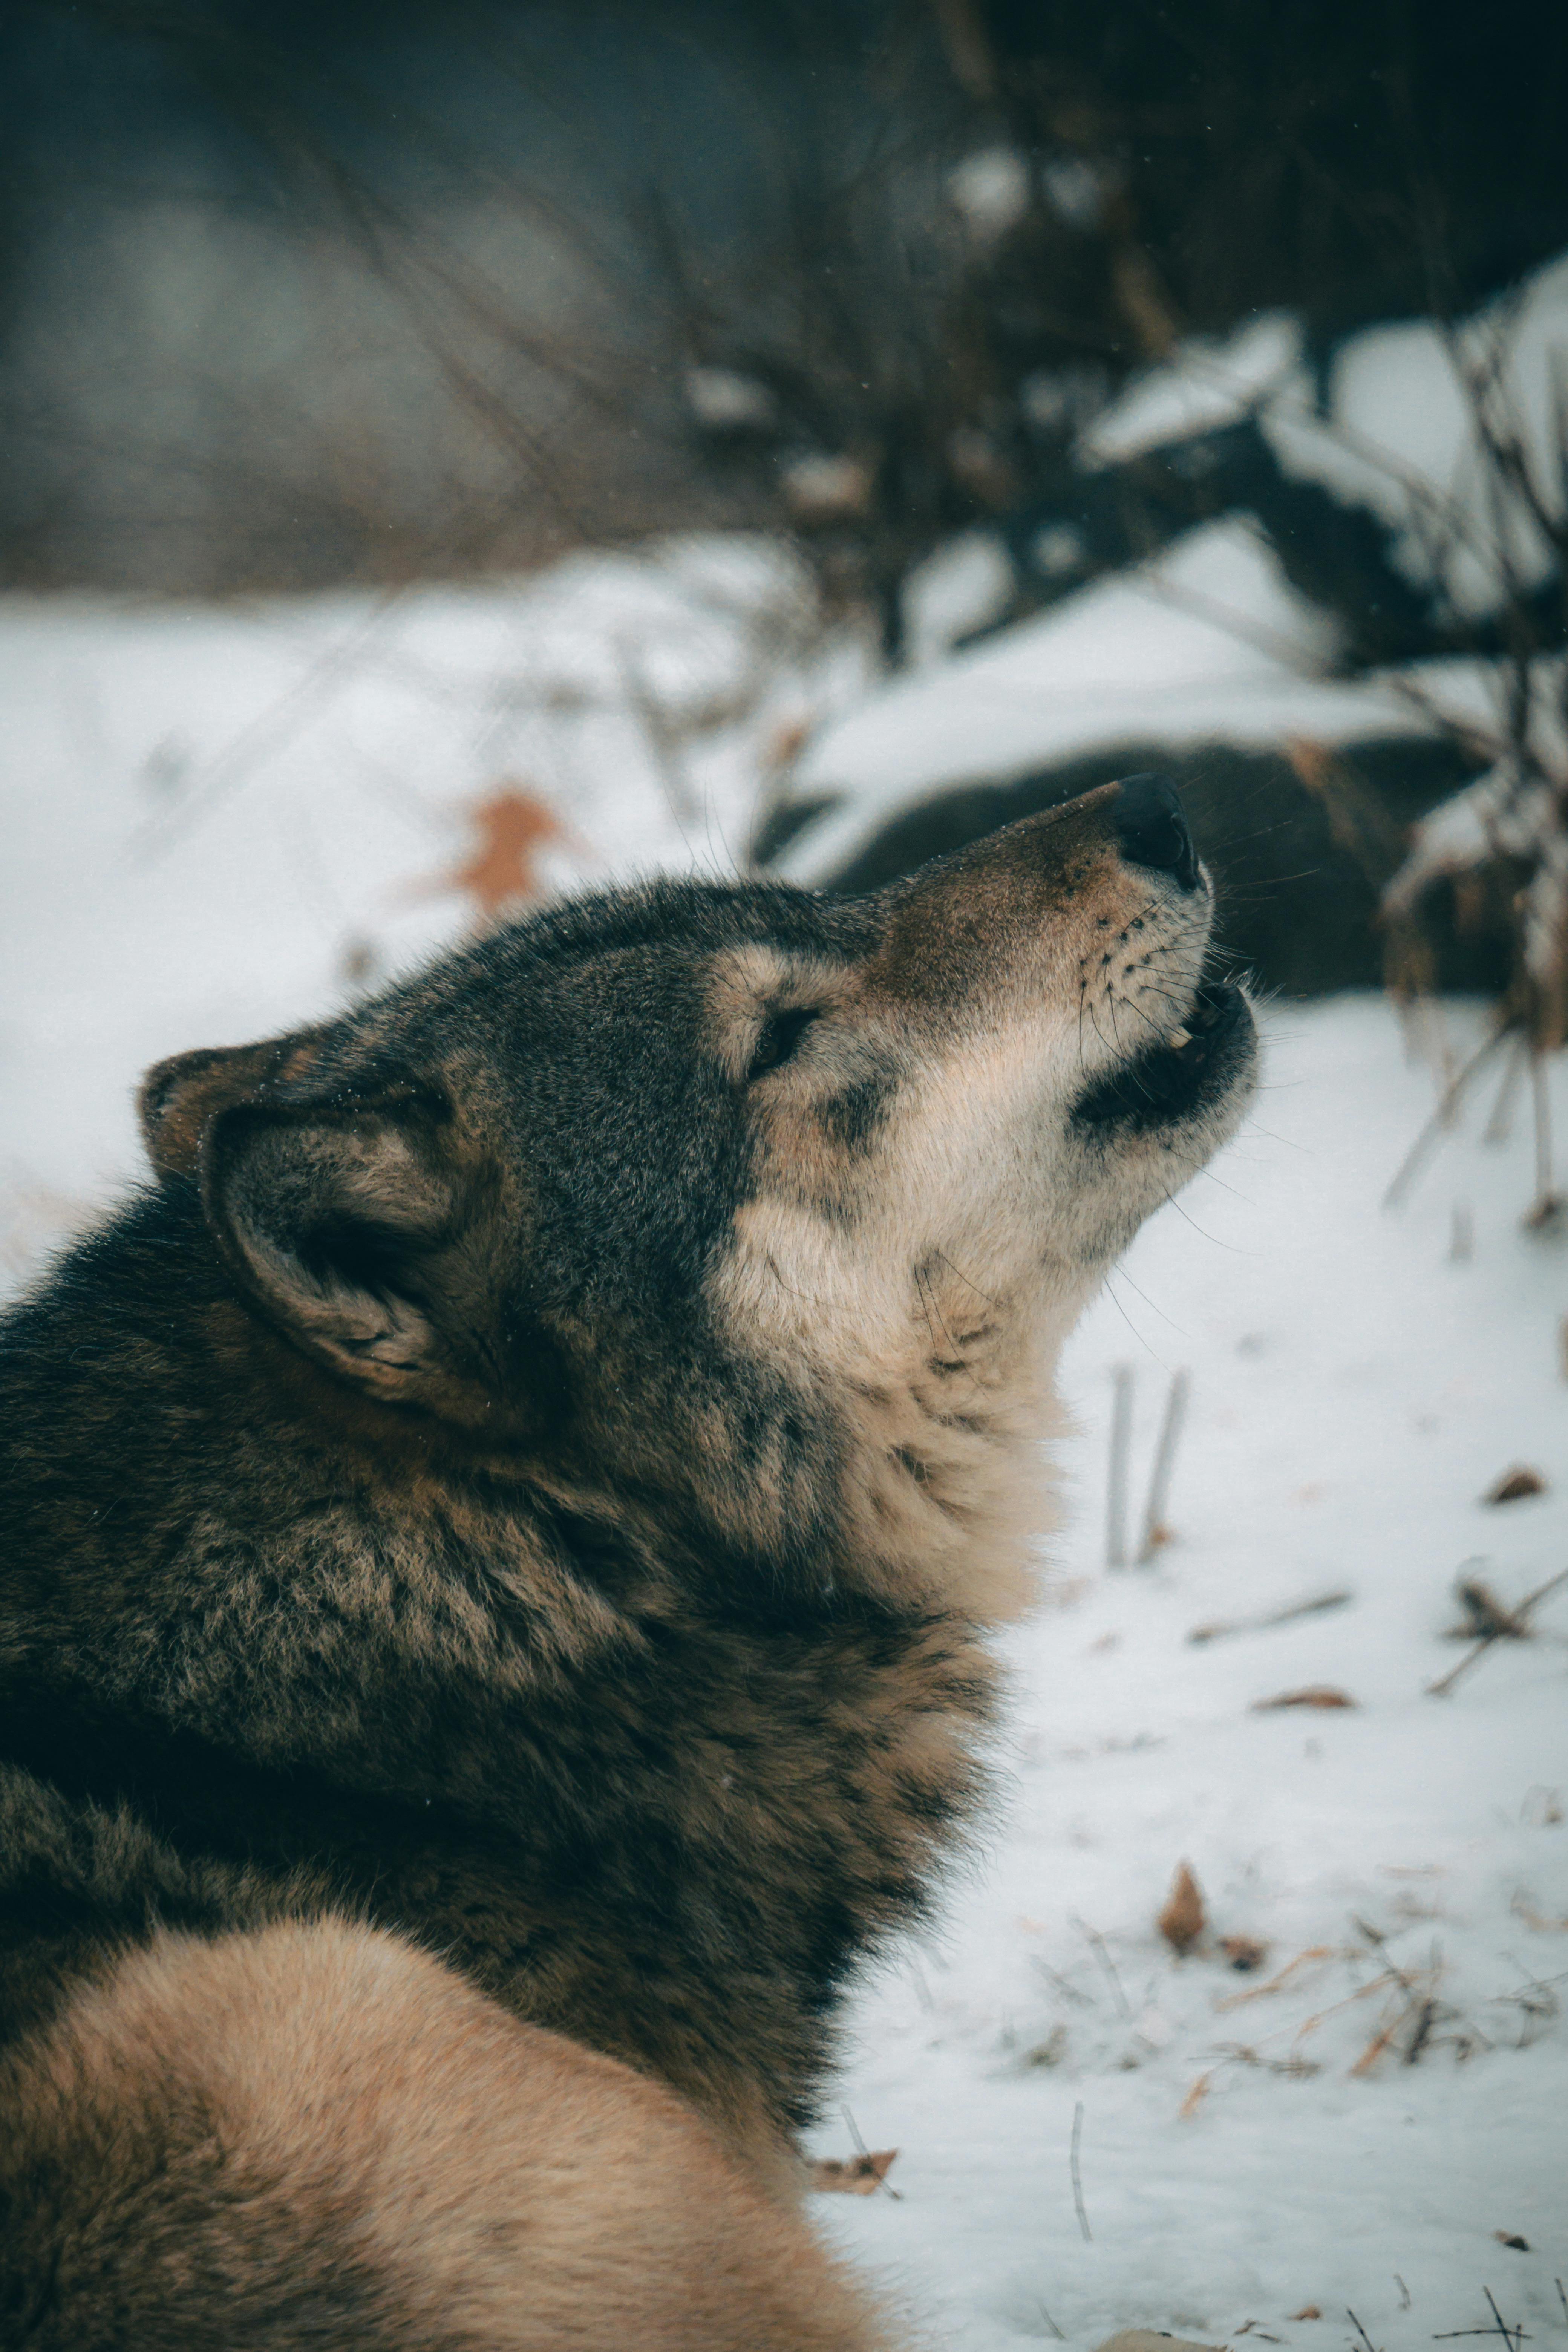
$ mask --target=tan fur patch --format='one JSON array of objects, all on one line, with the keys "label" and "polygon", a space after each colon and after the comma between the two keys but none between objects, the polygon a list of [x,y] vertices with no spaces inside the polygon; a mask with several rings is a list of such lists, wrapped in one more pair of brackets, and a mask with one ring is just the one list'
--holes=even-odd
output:
[{"label": "tan fur patch", "polygon": [[204,1943],[165,1936],[77,1996],[49,2032],[13,2059],[13,2143],[0,2174],[24,2227],[44,2240],[37,2203],[53,2200],[54,2288],[32,2345],[65,2352],[99,2326],[100,2281],[111,2274],[121,2341],[209,2341],[220,2310],[245,2342],[284,2342],[266,2322],[294,2320],[312,2343],[388,2352],[469,2344],[536,2352],[622,2343],[661,2352],[867,2352],[884,2340],[858,2290],[812,2240],[802,2220],[751,2182],[679,2099],[624,2066],[509,2016],[437,1962],[387,1933],[321,1920]]}]

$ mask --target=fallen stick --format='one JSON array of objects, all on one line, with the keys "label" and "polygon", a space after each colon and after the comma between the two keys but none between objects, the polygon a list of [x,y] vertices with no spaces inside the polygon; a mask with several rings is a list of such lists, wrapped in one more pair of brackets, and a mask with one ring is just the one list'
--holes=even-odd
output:
[{"label": "fallen stick", "polygon": [[1239,1633],[1272,1629],[1301,1618],[1335,1610],[1350,1604],[1354,1597],[1349,1590],[1337,1590],[1292,1603],[1278,1611],[1252,1618],[1231,1621],[1212,1621],[1191,1630],[1186,1638],[1189,1644],[1197,1645]]}]

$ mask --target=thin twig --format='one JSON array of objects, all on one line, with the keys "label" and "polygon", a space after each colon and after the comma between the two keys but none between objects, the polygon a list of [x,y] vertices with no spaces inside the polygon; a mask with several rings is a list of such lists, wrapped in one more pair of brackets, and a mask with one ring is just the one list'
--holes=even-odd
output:
[{"label": "thin twig", "polygon": [[1084,2105],[1079,2101],[1075,2109],[1070,2150],[1070,2169],[1075,2206],[1083,2239],[1091,2242],[1092,2235],[1083,2199],[1079,2161],[1082,2126],[1084,2116]]},{"label": "thin twig", "polygon": [[1124,1362],[1112,1368],[1112,1408],[1109,1477],[1106,1558],[1108,1569],[1120,1570],[1127,1565],[1126,1535],[1126,1507],[1131,1423],[1133,1369]]},{"label": "thin twig", "polygon": [[1441,1139],[1465,1089],[1506,1037],[1510,1024],[1500,1021],[1477,1050],[1454,1076],[1385,1192],[1382,1205],[1385,1210],[1396,1207],[1436,1142]]},{"label": "thin twig", "polygon": [[1131,2021],[1133,2014],[1102,1935],[1076,1916],[1073,1923],[1086,1937],[1110,1982],[1115,2000],[1124,2020]]},{"label": "thin twig", "polygon": [[1339,1590],[1313,1597],[1257,1617],[1232,1621],[1215,1621],[1192,1629],[1186,1638],[1189,1644],[1197,1645],[1238,1633],[1272,1629],[1307,1616],[1332,1611],[1349,1605],[1354,1597],[1350,1591]]},{"label": "thin twig", "polygon": [[1548,1220],[1558,1202],[1552,1185],[1552,1147],[1550,1097],[1546,1057],[1541,1051],[1532,1051],[1531,1059],[1536,1171],[1536,1198],[1526,1218],[1527,1224],[1542,1224]]},{"label": "thin twig", "polygon": [[1484,1145],[1496,1148],[1506,1142],[1511,1130],[1513,1114],[1519,1088],[1527,1064],[1527,1049],[1521,1034],[1515,1034],[1511,1040],[1503,1074],[1491,1112],[1484,1128],[1481,1139]]},{"label": "thin twig", "polygon": [[1376,2352],[1365,2329],[1353,2311],[1347,2306],[1347,2315],[1355,2328],[1365,2352]]},{"label": "thin twig", "polygon": [[1190,1374],[1184,1369],[1173,1373],[1162,1423],[1147,1499],[1138,1559],[1140,1566],[1151,1563],[1163,1538],[1165,1513],[1176,1452],[1184,1428],[1190,1391]]}]

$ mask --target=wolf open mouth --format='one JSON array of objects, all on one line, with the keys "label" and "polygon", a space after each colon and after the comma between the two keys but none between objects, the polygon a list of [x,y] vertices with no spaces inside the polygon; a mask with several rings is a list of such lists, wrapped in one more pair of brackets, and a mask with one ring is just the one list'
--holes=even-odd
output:
[{"label": "wolf open mouth", "polygon": [[1074,1126],[1101,1130],[1113,1128],[1125,1132],[1144,1132],[1175,1125],[1223,1092],[1237,1066],[1238,1044],[1250,1021],[1241,989],[1215,977],[1201,982],[1184,1024],[1167,1038],[1155,1041],[1097,1081],[1080,1097],[1072,1112]]}]

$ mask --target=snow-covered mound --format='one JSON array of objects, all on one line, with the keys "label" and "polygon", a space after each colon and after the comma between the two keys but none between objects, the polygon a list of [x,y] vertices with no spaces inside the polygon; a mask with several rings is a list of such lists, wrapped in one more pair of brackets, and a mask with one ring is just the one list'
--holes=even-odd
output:
[{"label": "snow-covered mound", "polygon": [[1136,573],[1111,575],[1048,612],[884,689],[814,739],[793,774],[791,799],[821,811],[795,835],[774,863],[786,878],[819,885],[841,872],[891,818],[958,781],[1012,775],[1128,742],[1277,747],[1298,736],[1331,745],[1423,732],[1408,701],[1387,684],[1328,677],[1333,638],[1325,618],[1289,588],[1271,552],[1244,520],[1229,520],[1194,532]]},{"label": "snow-covered mound", "polygon": [[[924,618],[984,606],[999,593],[996,553],[971,544],[935,562],[912,596],[913,641],[939,657],[818,732],[792,776],[777,871],[818,885],[849,872],[899,816],[978,780],[1022,776],[1133,744],[1177,751],[1203,743],[1283,751],[1299,739],[1330,748],[1426,737],[1457,710],[1486,734],[1500,728],[1502,698],[1478,664],[1459,660],[1409,662],[1351,680],[1335,673],[1342,646],[1332,618],[1291,589],[1270,546],[1244,512],[1194,530],[1146,562],[1113,572],[956,658],[940,658],[940,634]],[[1321,402],[1291,319],[1263,318],[1221,346],[1195,340],[1145,374],[1087,432],[1079,453],[1090,473],[1253,420],[1288,478],[1316,484],[1388,526],[1392,566],[1450,623],[1494,612],[1507,590],[1526,593],[1550,576],[1553,557],[1540,519],[1482,452],[1477,403],[1533,463],[1540,482],[1557,482],[1563,371],[1568,364],[1568,257],[1449,331],[1421,322],[1375,328],[1350,339],[1335,355]]]}]

